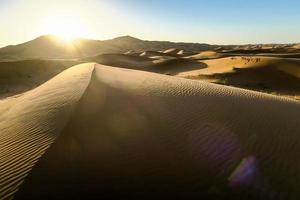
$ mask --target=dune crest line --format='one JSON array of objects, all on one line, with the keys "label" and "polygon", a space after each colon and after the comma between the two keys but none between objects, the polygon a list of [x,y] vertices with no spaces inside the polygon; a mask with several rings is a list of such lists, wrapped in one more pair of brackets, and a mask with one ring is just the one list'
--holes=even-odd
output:
[{"label": "dune crest line", "polygon": [[94,68],[94,64],[83,64],[67,70],[63,73],[58,75],[46,83],[16,99],[12,103],[6,102],[1,106],[6,106],[5,103],[10,104],[0,115],[1,119],[0,126],[0,199],[11,199],[18,189],[35,164],[57,137],[67,122],[74,108],[88,86]]}]

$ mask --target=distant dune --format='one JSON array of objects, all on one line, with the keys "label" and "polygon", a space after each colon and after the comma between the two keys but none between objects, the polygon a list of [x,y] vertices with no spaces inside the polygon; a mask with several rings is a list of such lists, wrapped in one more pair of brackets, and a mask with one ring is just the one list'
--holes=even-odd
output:
[{"label": "distant dune", "polygon": [[[138,39],[130,36],[125,36],[119,37],[109,40],[101,40],[77,39],[70,43],[64,42],[58,37],[51,35],[45,35],[19,45],[11,45],[0,49],[0,99],[10,96],[16,95],[36,87],[48,80],[65,69],[76,64],[88,62],[95,62],[106,65],[124,68],[134,69],[184,77],[184,78],[199,79],[210,82],[239,87],[300,99],[299,82],[299,73],[300,63],[296,59],[300,59],[300,51],[299,44],[259,44],[237,45],[213,45],[193,43],[178,43],[162,41],[150,41]],[[249,57],[261,58],[265,57],[262,62],[256,63],[250,62],[244,63],[238,59],[230,59],[233,58],[242,58]],[[239,68],[248,69],[253,68],[253,70],[239,70]],[[23,66],[20,68],[15,68],[18,66]],[[254,69],[254,66],[260,67]]]},{"label": "distant dune", "polygon": [[106,65],[113,66],[117,66],[127,68],[136,69],[147,70],[148,66],[152,64],[152,59],[151,59],[147,57],[135,55],[125,54],[103,54],[96,56],[82,59],[82,61],[89,62],[95,62],[100,63]]},{"label": "distant dune", "polygon": [[163,52],[163,53],[168,54],[174,55],[178,55],[180,51],[181,53],[182,50],[174,48],[170,48],[172,49],[168,49],[164,51]]},{"label": "distant dune", "polygon": [[[175,75],[186,78],[193,79],[197,79],[220,84],[234,86],[259,91],[280,95],[297,99],[300,99],[300,63],[299,59],[279,57],[273,57],[279,54],[272,54],[272,58],[262,54],[252,55],[247,55],[233,56],[215,51],[204,51],[190,56],[178,55],[178,49],[172,49],[163,52],[151,51],[144,52],[139,55],[119,54],[104,54],[94,57],[84,59],[80,62],[88,61],[123,68],[136,69],[170,75]],[[174,50],[174,54],[169,53]],[[290,56],[292,54],[286,54]]]},{"label": "distant dune", "polygon": [[146,52],[142,52],[140,55],[140,56],[147,57],[164,56],[170,56],[165,54],[166,53],[155,51],[144,51]]},{"label": "distant dune", "polygon": [[34,88],[50,79],[61,72],[70,67],[80,62],[76,61],[67,61],[33,60],[22,60],[24,61],[8,62],[0,62],[0,99],[17,94],[19,94]]},{"label": "distant dune", "polygon": [[199,53],[191,56],[187,58],[191,58],[196,60],[207,59],[213,59],[223,57],[222,54],[218,53],[215,51],[206,51]]},{"label": "distant dune", "polygon": [[300,49],[300,44],[295,44],[297,45],[293,45],[292,48],[296,49]]},{"label": "distant dune", "polygon": [[293,64],[296,69],[299,64],[299,61],[294,59],[290,59],[270,58],[266,57],[246,56],[233,56],[235,57],[230,57],[215,59],[202,60],[201,62],[206,63],[208,67],[200,71],[195,71],[187,72],[186,74],[200,73],[200,74],[204,75],[225,73],[234,72],[235,69],[246,68],[255,68],[271,66],[271,64],[275,68],[277,68],[283,65],[289,65],[289,66]]},{"label": "distant dune", "polygon": [[207,66],[193,60],[181,58],[177,56],[173,57],[169,55],[171,54],[158,52],[150,51],[152,52],[143,52],[140,56],[125,54],[102,54],[98,56],[86,58],[80,61],[92,62],[96,62],[105,65],[113,66],[117,67],[133,69],[137,69],[145,71],[154,72],[171,75],[175,75],[183,71],[194,70],[204,68]]},{"label": "distant dune", "polygon": [[29,59],[76,59],[95,56],[101,54],[112,54],[130,52],[159,51],[163,49],[178,49],[188,51],[196,51],[209,50],[215,48],[215,45],[202,44],[198,43],[178,43],[162,41],[150,41],[142,40],[129,36],[124,36],[108,40],[77,39],[70,43],[65,42],[56,36],[50,35],[44,35],[46,36],[41,36],[31,41],[16,45],[11,45],[6,47],[0,48],[0,61],[11,61]]},{"label": "distant dune", "polygon": [[241,89],[146,72],[110,67],[91,63],[70,68],[49,81],[19,97],[0,101],[0,161],[0,196],[5,198],[28,199],[82,199],[87,198],[124,199],[192,198],[196,199],[241,198],[247,197],[270,199],[278,197],[286,199],[298,199],[300,195],[297,181],[300,174],[299,165],[296,159],[300,148],[299,137],[300,120],[298,116],[300,111],[300,103],[296,101]]},{"label": "distant dune", "polygon": [[180,58],[168,58],[166,59],[160,59],[153,61],[154,64],[152,65],[149,71],[151,71],[164,74],[172,75],[176,75],[180,73],[180,72],[194,70],[205,68],[206,66],[205,64],[197,62],[192,60]]},{"label": "distant dune", "polygon": [[[140,52],[132,50],[124,53],[102,54],[94,56],[71,60],[56,60],[28,60],[4,62],[0,62],[0,99],[18,94],[36,87],[62,71],[76,64],[88,62],[95,62],[106,65],[123,68],[134,69],[170,75],[174,75],[191,79],[197,79],[210,82],[238,87],[270,93],[277,95],[300,99],[300,87],[299,83],[300,75],[300,61],[292,57],[298,57],[298,53],[273,53],[243,54],[225,53],[220,49],[213,51],[203,51],[195,53],[173,48],[165,51],[148,51]],[[249,49],[266,48],[274,48],[272,47],[253,47],[249,46]]]},{"label": "distant dune", "polygon": [[11,45],[1,48],[0,49],[0,61],[12,61],[28,59],[79,59],[87,57],[91,57],[102,54],[111,54],[130,53],[136,55],[143,52],[158,52],[171,55],[169,56],[190,56],[196,54],[195,52],[216,51],[224,55],[235,56],[242,54],[276,54],[283,57],[291,56],[294,58],[300,58],[300,51],[299,44],[259,44],[251,45],[253,44],[245,45],[213,45],[202,43],[188,43],[180,42],[158,41],[151,41],[143,40],[129,36],[123,36],[108,40],[77,39],[69,43],[56,36],[50,35],[44,35],[30,41],[16,45]]},{"label": "distant dune", "polygon": [[195,79],[202,79],[217,83],[250,89],[262,91],[294,97],[299,99],[300,95],[300,60],[296,59],[283,58],[265,57],[241,56],[237,56],[235,57],[230,57],[203,61],[201,61],[207,65],[207,68],[203,69],[183,72],[177,75],[184,77]]}]

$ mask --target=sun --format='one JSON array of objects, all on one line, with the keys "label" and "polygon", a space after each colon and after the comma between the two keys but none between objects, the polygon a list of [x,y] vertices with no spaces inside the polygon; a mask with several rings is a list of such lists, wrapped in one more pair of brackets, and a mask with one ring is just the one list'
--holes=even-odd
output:
[{"label": "sun", "polygon": [[54,16],[47,18],[43,24],[44,24],[43,32],[47,34],[52,34],[58,36],[67,42],[71,42],[73,40],[77,38],[82,38],[89,37],[89,33],[88,28],[81,18],[77,16]]}]

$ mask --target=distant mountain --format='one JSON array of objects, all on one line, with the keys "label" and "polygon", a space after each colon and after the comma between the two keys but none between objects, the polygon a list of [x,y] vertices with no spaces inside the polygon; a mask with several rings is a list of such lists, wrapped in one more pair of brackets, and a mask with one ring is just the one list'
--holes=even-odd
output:
[{"label": "distant mountain", "polygon": [[178,43],[163,41],[148,41],[142,40],[129,36],[124,36],[109,40],[102,40],[79,39],[75,40],[71,43],[67,43],[56,36],[50,35],[45,35],[24,43],[16,45],[11,45],[0,49],[0,60],[12,60],[35,59],[73,59],[93,56],[105,53],[124,53],[128,51],[134,51],[138,52],[149,51],[158,51],[173,48],[181,49],[187,51],[195,51],[210,50],[219,46],[216,46],[207,44],[191,43]]}]

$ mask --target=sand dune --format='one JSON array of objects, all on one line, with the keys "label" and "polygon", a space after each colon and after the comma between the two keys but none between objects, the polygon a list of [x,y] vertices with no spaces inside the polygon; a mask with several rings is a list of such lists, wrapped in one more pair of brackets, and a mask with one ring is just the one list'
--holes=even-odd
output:
[{"label": "sand dune", "polygon": [[300,44],[296,44],[291,47],[295,49],[300,49]]},{"label": "sand dune", "polygon": [[162,56],[168,56],[166,54],[161,52],[155,51],[146,51],[142,53],[139,55],[145,57]]},{"label": "sand dune", "polygon": [[151,50],[154,51],[159,51],[163,49],[177,48],[192,51],[200,51],[214,49],[215,45],[191,43],[178,43],[159,41],[147,41],[129,36],[123,36],[108,40],[75,39],[71,44],[67,43],[57,36],[49,35],[45,35],[21,44],[8,46],[0,49],[0,61],[12,61],[28,59],[80,59],[85,57],[89,57],[100,54],[115,53],[123,53],[132,50],[138,52],[142,52]]},{"label": "sand dune", "polygon": [[171,48],[172,49],[168,49],[164,51],[163,52],[163,53],[170,56],[177,57],[190,56],[195,54],[197,54],[192,51],[189,51],[181,49]]},{"label": "sand dune", "polygon": [[168,49],[164,51],[163,52],[163,53],[176,56],[177,55],[181,52],[183,51],[181,49],[171,48],[172,49]]},{"label": "sand dune", "polygon": [[164,74],[175,75],[183,71],[189,71],[197,69],[205,68],[206,66],[205,64],[188,59],[172,57],[170,56],[152,56],[153,54],[146,56],[146,54],[142,56],[137,56],[125,54],[103,54],[98,56],[84,59],[82,60],[85,61],[96,62],[102,64],[116,67],[133,69],[137,69],[145,71],[155,72]]},{"label": "sand dune", "polygon": [[85,89],[88,85],[92,70],[94,69],[92,63],[87,65],[79,66],[66,71],[52,80],[16,99],[1,102],[0,129],[0,163],[0,198],[4,199],[12,197],[17,191],[28,175],[36,163],[46,150],[57,137],[65,125],[74,107],[81,97]]},{"label": "sand dune", "polygon": [[102,54],[97,56],[83,59],[83,61],[91,62],[95,62],[100,63],[106,65],[120,67],[135,69],[147,70],[147,67],[152,64],[152,59],[149,58],[145,56],[145,57],[133,55],[123,54]]},{"label": "sand dune", "polygon": [[279,54],[284,53],[282,54],[289,53],[299,53],[299,49],[296,47],[300,44],[257,44],[249,45],[251,44],[247,45],[235,45],[223,46],[222,51],[222,53],[242,54],[252,54],[271,53],[275,53]]},{"label": "sand dune", "polygon": [[300,53],[262,53],[255,55],[258,56],[262,56],[269,57],[284,58],[300,58]]},{"label": "sand dune", "polygon": [[150,56],[149,58],[153,59],[154,60],[160,60],[160,61],[173,59],[177,57],[172,56],[164,55],[162,56]]},{"label": "sand dune", "polygon": [[7,62],[0,62],[0,99],[10,96],[22,93],[29,90],[34,88],[43,83],[68,68],[79,63],[75,61],[61,61],[39,60],[23,60],[25,61]]},{"label": "sand dune", "polygon": [[126,52],[123,54],[128,55],[139,56],[140,54],[140,53],[133,50],[130,50]]},{"label": "sand dune", "polygon": [[20,97],[6,100],[0,102],[0,159],[2,164],[0,168],[0,197],[21,199],[71,199],[97,198],[112,199],[195,198],[213,199],[243,197],[296,199],[300,197],[297,181],[300,175],[299,164],[296,158],[300,147],[298,143],[300,102],[235,88],[134,70],[115,68],[91,63],[74,67],[69,69],[37,88]]},{"label": "sand dune", "polygon": [[153,63],[155,64],[151,65],[151,71],[164,74],[172,75],[176,75],[182,72],[195,70],[197,69],[201,69],[206,67],[206,64],[202,63],[187,59],[181,58],[173,58],[169,59],[164,59],[154,60]]},{"label": "sand dune", "polygon": [[198,54],[187,57],[190,58],[197,60],[204,59],[213,59],[223,57],[222,54],[218,53],[215,51],[203,51],[205,52],[201,52]]},{"label": "sand dune", "polygon": [[300,95],[300,60],[296,59],[276,58],[272,57],[242,56],[243,57],[238,56],[234,57],[231,57],[211,60],[201,61],[207,65],[207,68],[198,70],[183,72],[177,75],[194,79],[200,79],[212,82],[255,90],[257,90],[272,93],[299,99]]},{"label": "sand dune", "polygon": [[187,56],[191,56],[196,54],[198,54],[192,51],[182,50],[181,50],[176,54],[179,55],[181,57]]},{"label": "sand dune", "polygon": [[164,51],[146,51],[140,54],[140,56],[149,57],[151,58],[156,57],[178,57],[189,56],[195,54],[194,52],[190,51],[186,51],[178,49],[172,48]]},{"label": "sand dune", "polygon": [[185,73],[187,74],[191,74],[195,73],[204,74],[215,74],[220,73],[233,72],[235,68],[236,69],[243,68],[257,68],[272,67],[272,66],[277,69],[279,69],[288,73],[288,72],[289,71],[284,69],[292,68],[296,71],[294,72],[296,73],[290,74],[297,77],[299,77],[298,72],[299,74],[298,70],[300,70],[300,60],[296,59],[292,59],[278,58],[271,57],[249,56],[235,56],[233,57],[229,57],[217,59],[207,60],[203,60],[202,62],[206,64],[207,64],[207,68],[200,71],[194,71]]},{"label": "sand dune", "polygon": [[181,50],[176,54],[181,55],[185,55],[187,53],[183,50]]}]

